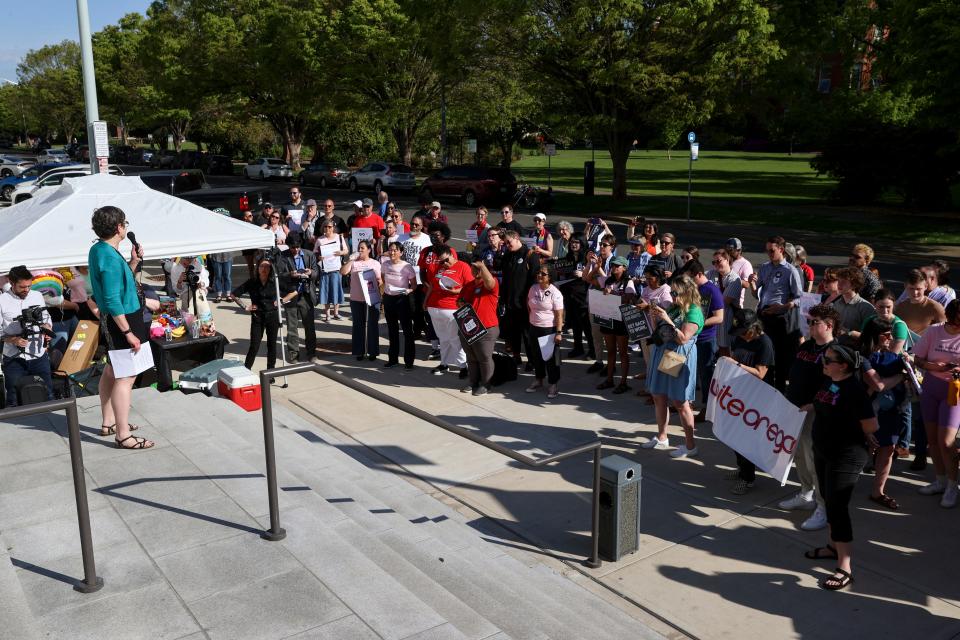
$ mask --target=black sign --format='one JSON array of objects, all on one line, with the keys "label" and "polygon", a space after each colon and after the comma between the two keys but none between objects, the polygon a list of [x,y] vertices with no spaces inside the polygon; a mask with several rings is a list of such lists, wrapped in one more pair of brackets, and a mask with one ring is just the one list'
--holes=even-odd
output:
[{"label": "black sign", "polygon": [[457,324],[458,331],[469,346],[487,334],[487,330],[482,323],[473,307],[468,304],[459,308],[454,312],[453,316]]},{"label": "black sign", "polygon": [[636,342],[646,338],[649,338],[652,334],[646,313],[638,309],[633,305],[627,304],[620,306],[623,321],[627,328],[629,341]]}]

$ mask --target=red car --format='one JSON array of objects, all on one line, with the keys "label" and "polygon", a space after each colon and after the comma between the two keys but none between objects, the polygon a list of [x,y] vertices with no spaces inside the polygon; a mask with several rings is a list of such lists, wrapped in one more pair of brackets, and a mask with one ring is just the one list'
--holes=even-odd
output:
[{"label": "red car", "polygon": [[500,168],[491,168],[463,165],[444,168],[425,180],[422,185],[421,194],[427,199],[459,198],[467,207],[473,207],[480,203],[499,203],[509,201],[517,189],[516,177],[508,170]]}]

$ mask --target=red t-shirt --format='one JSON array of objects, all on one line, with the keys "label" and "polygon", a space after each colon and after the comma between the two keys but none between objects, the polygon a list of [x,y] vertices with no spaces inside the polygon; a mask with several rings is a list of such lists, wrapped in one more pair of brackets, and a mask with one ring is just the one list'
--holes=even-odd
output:
[{"label": "red t-shirt", "polygon": [[380,237],[384,228],[384,221],[379,215],[373,214],[366,216],[357,216],[353,219],[352,226],[354,228],[369,228],[373,229],[373,236],[375,240]]},{"label": "red t-shirt", "polygon": [[[420,281],[424,284],[435,275],[437,257],[433,250],[433,246],[429,245],[421,250],[418,258],[417,265],[420,271]],[[456,250],[451,248],[451,252],[454,257],[457,257]]]},{"label": "red t-shirt", "polygon": [[428,281],[432,285],[430,295],[425,303],[425,307],[431,307],[443,309],[457,309],[457,301],[461,292],[451,292],[441,286],[440,277],[448,278],[456,282],[458,287],[462,287],[474,280],[471,267],[465,262],[459,261],[451,266],[441,269],[438,264],[433,266],[433,272]]},{"label": "red t-shirt", "polygon": [[460,297],[474,308],[480,320],[484,327],[489,329],[498,325],[498,318],[497,311],[499,296],[499,283],[494,279],[494,289],[488,290],[481,284],[477,285],[472,283],[465,287],[461,292]]}]

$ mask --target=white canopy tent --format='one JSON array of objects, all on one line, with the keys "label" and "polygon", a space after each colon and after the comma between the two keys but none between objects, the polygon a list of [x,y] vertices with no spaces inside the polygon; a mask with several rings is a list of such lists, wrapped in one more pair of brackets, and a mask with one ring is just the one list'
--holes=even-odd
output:
[{"label": "white canopy tent", "polygon": [[[145,260],[274,246],[273,232],[239,220],[218,214],[182,199],[150,189],[139,178],[99,174],[65,180],[58,189],[0,211],[0,273],[5,274],[14,266],[24,264],[31,270],[69,266],[86,265],[89,248],[97,239],[91,227],[92,212],[97,208],[108,205],[116,206],[124,211],[138,242],[144,246]],[[129,255],[131,247],[127,239],[120,246],[122,255]]]}]

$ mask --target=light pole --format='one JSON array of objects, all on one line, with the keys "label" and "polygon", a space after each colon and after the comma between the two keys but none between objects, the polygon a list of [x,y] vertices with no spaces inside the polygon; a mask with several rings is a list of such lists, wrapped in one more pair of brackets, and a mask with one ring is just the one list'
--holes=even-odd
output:
[{"label": "light pole", "polygon": [[99,157],[108,153],[105,140],[102,144],[97,144],[95,128],[99,128],[102,139],[104,127],[99,127],[95,125],[99,120],[92,46],[87,0],[76,0],[81,54],[84,97],[90,155],[91,173],[95,174],[99,172]]}]

